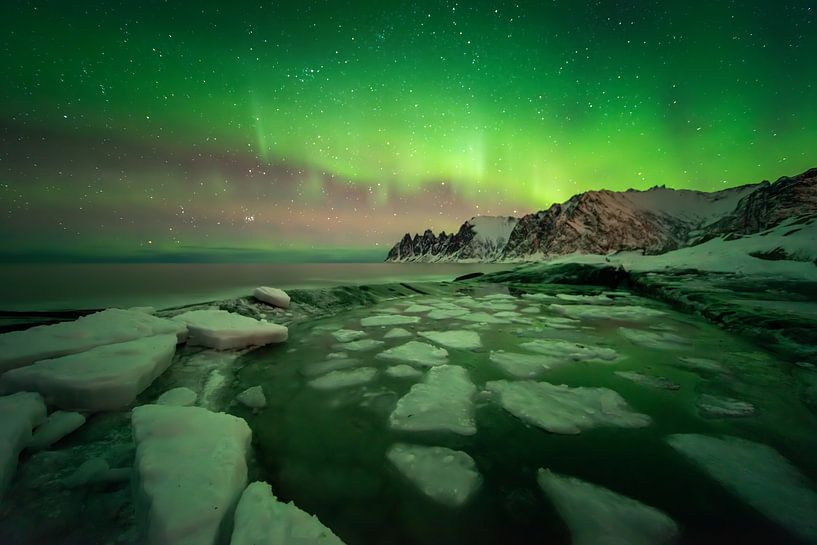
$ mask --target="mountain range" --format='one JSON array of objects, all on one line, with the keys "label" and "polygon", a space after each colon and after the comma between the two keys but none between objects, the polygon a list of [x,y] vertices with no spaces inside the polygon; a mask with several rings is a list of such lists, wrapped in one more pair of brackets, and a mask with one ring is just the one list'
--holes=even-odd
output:
[{"label": "mountain range", "polygon": [[817,214],[817,167],[793,177],[783,177],[774,182],[765,181],[713,192],[673,189],[659,186],[646,190],[609,191],[605,190],[590,191],[573,196],[565,202],[519,218],[510,217],[478,216],[466,221],[456,233],[435,235],[430,229],[412,236],[408,233],[389,251],[386,262],[537,261],[568,254],[607,254],[623,251],[640,251],[646,254],[657,254],[702,243],[716,236],[753,234],[775,226],[785,218]]}]

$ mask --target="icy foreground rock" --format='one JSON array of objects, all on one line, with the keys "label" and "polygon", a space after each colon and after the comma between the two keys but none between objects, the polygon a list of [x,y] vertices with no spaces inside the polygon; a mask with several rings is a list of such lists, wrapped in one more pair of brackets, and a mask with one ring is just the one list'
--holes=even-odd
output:
[{"label": "icy foreground rock", "polygon": [[253,292],[253,296],[260,301],[264,302],[273,306],[286,309],[290,307],[290,296],[281,289],[269,287],[257,287]]},{"label": "icy foreground rock", "polygon": [[86,421],[85,417],[81,413],[73,412],[55,411],[36,429],[27,447],[30,450],[42,450],[47,448],[61,439],[80,428]]},{"label": "icy foreground rock", "polygon": [[0,378],[0,390],[5,391],[35,391],[41,393],[49,404],[64,409],[91,411],[117,410],[132,404],[138,395],[170,366],[175,352],[177,339],[174,334],[142,338],[121,343],[100,346],[81,353],[42,361],[6,372]]},{"label": "icy foreground rock", "polygon": [[472,435],[477,432],[473,414],[474,410],[472,398],[477,389],[469,378],[466,370],[460,366],[442,365],[431,368],[426,375],[424,382],[413,385],[410,391],[400,399],[390,417],[390,425],[393,429],[409,431],[448,431],[463,435]]},{"label": "icy foreground rock", "polygon": [[16,470],[19,454],[31,439],[32,429],[41,423],[46,417],[46,407],[42,397],[39,393],[25,392],[20,392],[12,395],[0,397],[0,501]]},{"label": "icy foreground rock", "polygon": [[247,487],[241,496],[235,512],[234,527],[230,545],[343,545],[342,541],[320,522],[318,518],[303,511],[291,503],[283,503],[276,499],[269,484],[262,482],[254,482]]},{"label": "icy foreground rock", "polygon": [[573,545],[661,545],[673,542],[679,531],[675,522],[661,511],[602,487],[571,477],[559,475],[546,469],[540,469],[537,476],[539,486],[552,502],[570,530]]},{"label": "icy foreground rock", "polygon": [[74,321],[35,327],[26,330],[7,333],[0,335],[0,372],[30,364],[36,361],[77,353],[102,345],[118,343],[144,337],[166,334],[175,334],[181,341],[186,336],[186,329],[184,325],[174,321],[160,318],[138,311],[115,309],[109,309],[77,319]]},{"label": "icy foreground rock", "polygon": [[480,486],[481,478],[473,460],[467,453],[437,446],[432,447],[404,444],[395,444],[387,452],[387,458],[405,477],[416,485],[422,493],[437,502],[452,507],[458,507],[465,503]]},{"label": "icy foreground rock", "polygon": [[278,343],[286,341],[288,336],[288,329],[284,326],[263,321],[222,310],[215,310],[210,309],[190,311],[176,316],[173,319],[186,325],[188,330],[190,343],[205,346],[219,350],[243,348],[249,346],[261,346],[272,343]]},{"label": "icy foreground rock", "polygon": [[251,432],[245,420],[223,413],[215,413],[199,407],[177,407],[157,405],[146,405],[135,408],[132,413],[133,434],[136,445],[135,467],[137,512],[142,516],[146,541],[152,545],[213,545],[221,539],[220,534],[228,524],[234,508],[247,483],[247,468],[246,459],[250,446]]},{"label": "icy foreground rock", "polygon": [[459,330],[450,330],[446,331],[429,331],[419,332],[419,336],[423,337],[435,343],[447,348],[465,350],[473,350],[481,347],[482,345],[479,334],[473,331]]},{"label": "icy foreground rock", "polygon": [[817,544],[817,492],[805,476],[785,458],[769,446],[730,436],[716,437],[694,434],[678,434],[667,437],[669,444],[700,467],[721,484],[765,516],[798,535],[805,543]]},{"label": "icy foreground rock", "polygon": [[360,367],[360,368],[348,370],[335,370],[310,381],[309,385],[318,389],[333,389],[359,385],[369,382],[375,377],[377,370],[371,367]]},{"label": "icy foreground rock", "polygon": [[527,342],[521,344],[520,347],[532,352],[556,358],[560,358],[577,361],[589,361],[598,360],[611,362],[617,359],[618,355],[613,349],[595,346],[590,346],[567,341],[555,340],[535,340]]},{"label": "icy foreground rock", "polygon": [[579,434],[582,430],[603,426],[615,426],[627,428],[636,428],[648,426],[651,421],[649,416],[633,411],[624,399],[615,391],[604,388],[579,387],[573,388],[563,385],[559,386],[544,382],[499,380],[486,383],[486,389],[496,394],[500,405],[506,410],[524,422],[557,434]]},{"label": "icy foreground rock", "polygon": [[389,349],[376,355],[377,359],[402,362],[418,365],[430,367],[443,364],[447,361],[448,353],[445,349],[435,347],[429,344],[417,341],[410,341],[406,343]]}]

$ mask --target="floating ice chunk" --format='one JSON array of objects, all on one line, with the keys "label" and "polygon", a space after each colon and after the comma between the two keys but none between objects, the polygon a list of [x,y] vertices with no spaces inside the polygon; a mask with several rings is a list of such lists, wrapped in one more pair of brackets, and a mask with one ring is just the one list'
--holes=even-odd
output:
[{"label": "floating ice chunk", "polygon": [[665,312],[655,309],[639,306],[631,306],[627,305],[617,306],[608,306],[586,305],[579,304],[571,305],[551,304],[548,308],[552,311],[570,317],[581,319],[605,319],[627,321],[642,321],[665,315]]},{"label": "floating ice chunk", "polygon": [[417,304],[413,304],[405,308],[404,312],[409,313],[421,313],[430,311],[435,309],[433,307],[426,305]]},{"label": "floating ice chunk", "polygon": [[471,312],[470,310],[462,307],[455,308],[450,308],[436,309],[428,313],[428,318],[435,319],[447,319],[454,318],[462,316]]},{"label": "floating ice chunk", "polygon": [[499,318],[485,312],[470,312],[470,313],[457,317],[457,319],[469,322],[488,324],[506,324],[511,323],[507,320]]},{"label": "floating ice chunk", "polygon": [[448,352],[443,348],[438,348],[426,343],[418,341],[410,341],[406,343],[389,349],[376,355],[377,359],[402,362],[431,367],[445,363],[448,357]]},{"label": "floating ice chunk", "polygon": [[615,391],[604,388],[593,388],[583,387],[573,388],[563,385],[559,386],[544,382],[499,380],[486,383],[487,390],[497,394],[499,403],[504,409],[525,422],[554,433],[565,434],[579,434],[581,430],[608,425],[629,428],[636,428],[648,426],[652,420],[646,415],[634,412],[623,398]]},{"label": "floating ice chunk", "polygon": [[69,488],[76,488],[89,485],[128,481],[132,473],[132,468],[121,468],[111,469],[108,463],[104,458],[98,457],[94,457],[81,464],[73,473],[62,480],[62,484]]},{"label": "floating ice chunk", "polygon": [[422,337],[447,348],[465,350],[471,350],[481,348],[482,344],[478,333],[474,331],[458,330],[451,330],[447,331],[427,331],[417,333]]},{"label": "floating ice chunk", "polygon": [[619,333],[630,341],[643,346],[660,350],[682,350],[690,347],[692,343],[689,339],[667,332],[659,332],[626,328],[619,328]]},{"label": "floating ice chunk", "polygon": [[539,293],[527,293],[520,296],[523,298],[532,301],[542,302],[546,302],[559,301],[554,295]]},{"label": "floating ice chunk", "polygon": [[663,512],[605,488],[571,477],[559,475],[546,469],[540,469],[537,476],[539,486],[552,502],[570,530],[573,545],[660,545],[673,543],[680,530],[675,522]]},{"label": "floating ice chunk", "polygon": [[143,502],[136,511],[144,516],[143,524],[146,529],[146,541],[152,545],[195,545],[216,543],[226,521],[230,519],[234,507],[247,483],[247,468],[246,459],[250,448],[251,430],[243,419],[223,413],[215,413],[199,407],[175,407],[159,405],[147,405],[134,408],[132,414],[133,435],[136,444],[135,469],[135,483],[136,497]]},{"label": "floating ice chunk", "polygon": [[742,417],[753,416],[755,412],[755,407],[751,403],[727,397],[720,397],[708,394],[703,394],[698,401],[698,406],[701,416],[708,418],[737,417]]},{"label": "floating ice chunk", "polygon": [[178,315],[174,319],[187,325],[191,344],[196,344],[220,350],[242,348],[249,346],[261,346],[272,343],[278,343],[286,341],[288,336],[288,329],[284,326],[263,321],[222,310],[210,310],[191,311]]},{"label": "floating ice chunk", "polygon": [[519,312],[527,314],[537,314],[541,313],[541,307],[537,306],[527,306],[519,310]]},{"label": "floating ice chunk", "polygon": [[718,362],[707,358],[687,357],[681,357],[679,360],[681,366],[689,369],[721,373],[727,370]]},{"label": "floating ice chunk", "polygon": [[20,392],[12,395],[0,397],[0,499],[11,481],[16,469],[19,454],[25,446],[30,443],[32,436],[32,429],[41,423],[46,417],[46,406],[40,393]]},{"label": "floating ice chunk", "polygon": [[556,294],[556,298],[562,301],[583,303],[591,305],[605,305],[614,304],[614,300],[604,295],[586,295],[564,294],[560,293]]},{"label": "floating ice chunk", "polygon": [[289,295],[281,289],[269,287],[257,287],[253,292],[253,296],[257,299],[273,306],[286,309],[290,306],[291,299]]},{"label": "floating ice chunk", "polygon": [[194,405],[198,397],[195,391],[186,387],[176,387],[165,392],[154,402],[160,405],[183,406],[189,406]]},{"label": "floating ice chunk", "polygon": [[173,334],[182,340],[187,333],[184,325],[174,321],[160,318],[138,311],[115,309],[107,309],[78,319],[74,321],[35,327],[26,330],[0,334],[0,372],[30,364],[36,361],[82,352],[101,345],[119,343],[139,338],[164,334]]},{"label": "floating ice chunk", "polygon": [[452,507],[458,507],[464,504],[480,486],[482,480],[473,459],[464,452],[437,446],[432,447],[397,443],[387,451],[387,457],[394,466],[425,495],[437,502]]},{"label": "floating ice chunk", "polygon": [[245,390],[238,394],[236,398],[242,404],[249,408],[257,410],[266,407],[267,401],[262,386],[256,385]]},{"label": "floating ice chunk", "polygon": [[322,362],[307,365],[301,368],[301,373],[308,377],[316,376],[337,370],[350,368],[359,364],[360,360],[352,358],[341,358],[339,359],[333,359]]},{"label": "floating ice chunk", "polygon": [[318,518],[303,511],[291,502],[284,503],[276,499],[269,484],[262,482],[254,482],[247,487],[242,494],[236,508],[230,545],[343,545],[342,541],[320,522]]},{"label": "floating ice chunk", "polygon": [[589,346],[562,340],[544,340],[538,339],[523,343],[519,346],[529,351],[557,358],[562,358],[577,361],[591,361],[598,360],[607,362],[611,362],[617,359],[618,355],[613,349],[595,346]]},{"label": "floating ice chunk", "polygon": [[333,337],[340,343],[345,343],[363,338],[367,335],[364,331],[343,329],[332,332]]},{"label": "floating ice chunk", "polygon": [[802,538],[806,543],[817,544],[817,493],[803,474],[777,451],[766,445],[730,436],[716,437],[694,434],[679,434],[670,436],[666,439],[672,447],[691,460],[730,491],[764,515]]},{"label": "floating ice chunk", "polygon": [[491,294],[481,297],[482,300],[493,301],[516,301],[517,298],[511,295],[507,294],[499,293]]},{"label": "floating ice chunk", "polygon": [[476,426],[474,420],[472,398],[476,390],[465,369],[459,366],[442,365],[430,368],[423,382],[413,385],[410,391],[400,399],[390,417],[390,424],[393,429],[409,431],[448,431],[463,435],[472,435],[476,433]]},{"label": "floating ice chunk", "polygon": [[348,370],[336,370],[309,381],[309,385],[318,389],[334,389],[360,385],[370,382],[376,375],[377,369],[370,367],[360,367],[360,368]]},{"label": "floating ice chunk", "polygon": [[502,311],[506,312],[515,311],[517,307],[517,303],[505,302],[500,302],[494,301],[483,305],[482,306],[483,309],[491,311]]},{"label": "floating ice chunk", "polygon": [[422,371],[419,370],[407,364],[400,364],[388,367],[385,371],[385,374],[393,378],[416,378],[422,376]]},{"label": "floating ice chunk", "polygon": [[339,350],[351,351],[356,352],[372,350],[384,344],[383,341],[372,339],[362,339],[358,340],[336,345],[332,348]]},{"label": "floating ice chunk", "polygon": [[343,352],[335,352],[327,354],[326,358],[327,360],[338,359],[344,359],[348,358],[348,357],[347,353]]},{"label": "floating ice chunk", "polygon": [[140,393],[168,368],[172,361],[176,346],[176,335],[170,334],[143,338],[116,344],[99,346],[85,352],[42,361],[6,372],[0,378],[0,389],[7,391],[35,391],[41,393],[49,404],[65,409],[92,411],[116,410],[130,405]]},{"label": "floating ice chunk", "polygon": [[534,355],[500,351],[491,351],[489,360],[497,364],[503,371],[512,376],[518,378],[532,378],[560,363],[564,363],[564,360],[560,360],[549,356],[541,355]]},{"label": "floating ice chunk", "polygon": [[41,450],[46,449],[64,437],[75,431],[85,423],[86,419],[82,414],[75,412],[54,411],[34,432],[32,438],[27,447],[30,450]]},{"label": "floating ice chunk", "polygon": [[378,326],[390,326],[412,324],[416,323],[420,321],[420,317],[416,316],[392,315],[377,315],[375,316],[371,316],[361,319],[361,325],[365,327]]},{"label": "floating ice chunk", "polygon": [[671,390],[678,390],[680,385],[664,377],[660,377],[647,375],[633,371],[616,371],[615,374],[625,379],[641,385],[653,388]]},{"label": "floating ice chunk", "polygon": [[383,339],[394,339],[410,337],[412,336],[412,333],[407,330],[403,328],[394,328],[389,331],[384,335]]}]

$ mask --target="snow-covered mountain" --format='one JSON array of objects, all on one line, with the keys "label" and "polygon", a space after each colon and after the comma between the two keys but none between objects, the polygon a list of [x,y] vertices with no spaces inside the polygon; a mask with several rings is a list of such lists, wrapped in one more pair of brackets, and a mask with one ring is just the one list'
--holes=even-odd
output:
[{"label": "snow-covered mountain", "polygon": [[713,237],[729,233],[742,234],[754,233],[773,226],[790,217],[817,214],[817,168],[795,177],[784,177],[773,183],[766,181],[715,192],[706,192],[655,187],[645,191],[633,190],[618,192],[603,190],[582,193],[550,208],[519,218],[476,217],[464,223],[457,234],[436,236],[429,229],[422,235],[406,236],[389,251],[387,261],[517,261],[540,260],[573,253],[600,254],[637,250],[647,254],[658,254],[700,243]]},{"label": "snow-covered mountain", "polygon": [[390,250],[387,261],[435,262],[442,261],[492,261],[500,259],[509,237],[519,220],[513,217],[477,216],[465,222],[457,233],[448,235],[443,231],[438,236],[428,229],[421,235],[416,234],[413,238],[407,233],[400,242]]}]

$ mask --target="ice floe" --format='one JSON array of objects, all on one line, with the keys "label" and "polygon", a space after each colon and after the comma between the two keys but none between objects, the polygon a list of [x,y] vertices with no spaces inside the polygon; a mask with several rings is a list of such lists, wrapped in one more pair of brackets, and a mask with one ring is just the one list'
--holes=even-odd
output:
[{"label": "ice floe", "polygon": [[408,431],[448,431],[463,435],[472,435],[477,432],[473,414],[474,410],[472,398],[477,390],[463,367],[448,365],[441,365],[430,368],[423,382],[413,385],[410,391],[400,399],[390,417],[390,426],[394,429]]},{"label": "ice floe", "polygon": [[288,336],[288,329],[284,326],[221,310],[208,309],[185,312],[173,318],[187,326],[189,334],[189,340],[191,344],[196,344],[220,350],[242,348],[249,346],[260,346],[272,343],[278,343],[286,341]]},{"label": "ice floe", "polygon": [[289,295],[281,289],[269,287],[259,287],[254,289],[253,296],[260,301],[264,302],[273,306],[286,309],[289,308],[291,300]]},{"label": "ice floe", "polygon": [[721,373],[726,371],[726,368],[717,361],[705,358],[691,357],[682,357],[678,359],[680,366],[693,370]]},{"label": "ice floe", "polygon": [[360,385],[370,382],[376,375],[377,369],[370,367],[361,367],[356,369],[344,370],[336,370],[309,381],[309,385],[318,389],[334,389]]},{"label": "ice floe", "polygon": [[591,346],[560,340],[546,340],[538,339],[520,344],[520,347],[528,351],[549,356],[577,361],[600,361],[611,362],[616,360],[619,357],[615,350],[608,348],[596,346]]},{"label": "ice floe", "polygon": [[522,308],[518,311],[521,313],[528,314],[540,314],[541,312],[541,307],[537,306],[527,306]]},{"label": "ice floe", "polygon": [[817,544],[817,493],[806,477],[784,457],[769,446],[730,436],[717,437],[695,434],[678,434],[669,436],[667,440],[672,447],[692,461],[734,494],[758,511],[800,537],[806,543]]},{"label": "ice floe", "polygon": [[391,326],[413,324],[420,322],[420,317],[416,316],[392,315],[375,315],[362,318],[360,322],[362,327],[385,326]]},{"label": "ice floe", "polygon": [[35,327],[20,331],[0,334],[0,372],[26,365],[37,361],[85,351],[97,346],[122,342],[144,337],[166,334],[175,334],[181,341],[187,333],[184,325],[174,321],[160,318],[138,311],[115,309],[108,309],[78,319],[74,321]]},{"label": "ice floe", "polygon": [[600,486],[572,477],[560,475],[546,469],[540,469],[537,476],[539,486],[552,502],[570,530],[573,545],[661,545],[673,543],[679,532],[679,528],[673,520],[662,512],[654,508]]},{"label": "ice floe", "polygon": [[471,350],[481,348],[482,344],[478,333],[474,331],[458,330],[450,330],[446,331],[429,331],[419,332],[418,335],[447,348],[465,350]]},{"label": "ice floe", "polygon": [[423,446],[398,443],[389,448],[386,456],[394,466],[426,496],[437,502],[450,507],[458,507],[464,504],[480,486],[482,480],[474,461],[467,453],[438,446]]},{"label": "ice floe", "polygon": [[486,389],[496,394],[500,405],[507,411],[526,423],[542,428],[553,433],[566,434],[577,434],[586,429],[603,426],[614,426],[628,428],[636,428],[648,426],[652,420],[646,415],[635,412],[619,394],[612,390],[604,388],[581,387],[573,388],[563,385],[555,385],[543,382],[498,380],[486,383]]},{"label": "ice floe", "polygon": [[130,405],[140,393],[168,368],[172,361],[176,347],[176,335],[170,334],[143,338],[116,344],[99,346],[84,352],[42,361],[6,372],[0,378],[0,388],[4,391],[35,391],[41,393],[49,404],[64,409],[73,409],[89,411],[116,410]]},{"label": "ice floe", "polygon": [[337,350],[342,350],[346,351],[359,352],[372,350],[379,347],[385,343],[383,341],[372,339],[362,339],[358,340],[336,345],[333,348]]},{"label": "ice floe", "polygon": [[564,361],[549,356],[539,355],[524,354],[499,350],[500,351],[491,351],[489,359],[500,367],[507,374],[517,378],[533,378],[539,375],[543,372]]},{"label": "ice floe", "polygon": [[605,295],[588,295],[566,294],[560,293],[556,294],[556,298],[562,301],[569,302],[582,303],[590,305],[609,305],[614,303],[615,301]]},{"label": "ice floe", "polygon": [[635,383],[652,388],[670,390],[678,390],[680,385],[664,377],[648,375],[633,371],[616,371],[615,374],[620,377]]},{"label": "ice floe", "polygon": [[384,371],[387,376],[394,378],[417,378],[423,375],[421,371],[407,364],[397,364],[399,365],[390,366]]},{"label": "ice floe", "polygon": [[426,305],[417,304],[413,304],[405,308],[404,312],[409,313],[420,313],[429,311],[434,310],[434,307]]},{"label": "ice floe", "polygon": [[579,304],[571,305],[551,304],[548,308],[552,311],[569,317],[581,319],[605,319],[625,321],[642,321],[666,315],[665,311],[639,306],[624,305],[620,306],[594,305],[587,305]]},{"label": "ice floe", "polygon": [[84,462],[70,475],[62,479],[62,484],[68,488],[75,488],[98,484],[104,484],[127,481],[130,477],[132,473],[132,468],[110,468],[107,460],[101,457],[93,457]]},{"label": "ice floe", "polygon": [[342,541],[315,516],[311,515],[300,509],[291,502],[285,503],[278,500],[273,493],[270,485],[264,482],[253,482],[243,491],[235,511],[233,529],[230,545],[343,545]]},{"label": "ice floe", "polygon": [[698,408],[701,415],[707,418],[742,417],[753,416],[755,413],[755,408],[753,404],[743,401],[727,397],[721,397],[708,394],[702,394],[698,402]]},{"label": "ice floe", "polygon": [[692,344],[690,340],[670,332],[660,332],[626,328],[619,328],[619,333],[630,341],[645,347],[661,350],[681,350],[690,348]]},{"label": "ice floe", "polygon": [[436,309],[428,313],[428,318],[433,319],[445,319],[456,318],[467,314],[471,312],[469,309],[459,307],[457,308],[448,308]]},{"label": "ice floe", "polygon": [[267,401],[262,386],[256,385],[243,391],[236,396],[237,401],[249,408],[258,410],[266,407]]},{"label": "ice floe", "polygon": [[491,314],[484,312],[471,312],[456,318],[463,321],[486,324],[506,324],[510,323],[509,320],[498,318]]},{"label": "ice floe", "polygon": [[217,543],[247,482],[247,457],[250,449],[251,431],[244,419],[223,413],[215,413],[199,407],[176,407],[160,405],[144,405],[134,409],[132,414],[133,435],[136,445],[134,486],[139,503],[136,511],[140,516],[146,539],[152,545],[196,545]]},{"label": "ice floe", "polygon": [[66,436],[77,430],[85,423],[86,419],[82,414],[75,412],[55,411],[35,430],[31,439],[27,447],[30,450],[41,450],[46,449]]},{"label": "ice floe", "polygon": [[340,343],[345,343],[363,338],[367,335],[365,331],[355,330],[341,329],[336,331],[332,332],[332,336]]},{"label": "ice floe", "polygon": [[37,393],[27,392],[20,392],[12,395],[0,397],[0,501],[16,470],[19,453],[31,442],[32,430],[46,419],[46,406],[41,395]]},{"label": "ice floe", "polygon": [[399,328],[394,328],[388,331],[383,337],[385,339],[396,339],[409,337],[413,336],[411,332],[403,328],[397,327]]},{"label": "ice floe", "polygon": [[155,402],[155,404],[177,406],[189,406],[194,405],[198,397],[195,391],[186,387],[178,387],[169,390],[160,395]]},{"label": "ice floe", "polygon": [[443,348],[439,348],[423,342],[417,341],[410,341],[401,345],[386,350],[374,356],[378,359],[408,363],[429,367],[443,364],[448,360],[448,352]]},{"label": "ice floe", "polygon": [[302,374],[308,377],[316,376],[333,371],[357,366],[360,362],[360,360],[353,358],[333,358],[325,361],[306,365],[300,369]]}]

